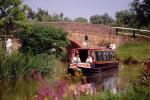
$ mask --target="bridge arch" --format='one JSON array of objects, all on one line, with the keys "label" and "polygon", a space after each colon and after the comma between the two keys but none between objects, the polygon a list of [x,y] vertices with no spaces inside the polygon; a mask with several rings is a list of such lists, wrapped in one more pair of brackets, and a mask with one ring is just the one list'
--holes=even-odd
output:
[{"label": "bridge arch", "polygon": [[68,38],[69,42],[69,48],[81,48],[82,46],[82,44],[76,41],[69,39]]}]

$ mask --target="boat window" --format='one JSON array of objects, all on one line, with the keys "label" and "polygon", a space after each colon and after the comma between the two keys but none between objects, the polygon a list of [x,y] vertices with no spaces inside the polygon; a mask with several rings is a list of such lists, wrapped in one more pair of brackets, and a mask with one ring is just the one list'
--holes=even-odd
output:
[{"label": "boat window", "polygon": [[114,55],[113,51],[109,52],[111,53],[111,59],[113,59]]},{"label": "boat window", "polygon": [[113,52],[111,51],[109,51],[109,56],[111,61],[113,58]]},{"label": "boat window", "polygon": [[107,57],[105,56],[107,56],[105,51],[101,52],[103,53],[103,60],[106,61],[107,59]]},{"label": "boat window", "polygon": [[103,61],[103,53],[101,51],[97,51],[95,52],[96,54],[96,60],[99,61]]},{"label": "boat window", "polygon": [[108,61],[112,60],[113,56],[113,52],[111,51],[97,51],[95,52],[96,56],[96,60],[99,61]]},{"label": "boat window", "polygon": [[106,55],[106,60],[109,60],[109,55],[108,51],[105,51]]},{"label": "boat window", "polygon": [[108,56],[110,61],[112,58],[112,56],[110,51],[108,51]]}]

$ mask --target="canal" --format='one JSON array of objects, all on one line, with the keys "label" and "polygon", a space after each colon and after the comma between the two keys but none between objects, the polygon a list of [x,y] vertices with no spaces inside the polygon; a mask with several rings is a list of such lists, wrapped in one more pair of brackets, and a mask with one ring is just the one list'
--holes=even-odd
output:
[{"label": "canal", "polygon": [[[76,94],[84,93],[87,94],[87,93],[94,94],[95,92],[99,92],[103,91],[108,90],[112,91],[114,94],[125,89],[129,84],[129,82],[130,82],[136,79],[139,73],[139,70],[145,66],[140,64],[138,65],[125,65],[121,64],[119,68],[117,70],[116,68],[111,70],[106,71],[102,73],[96,74],[92,76],[86,77],[84,81],[86,82],[75,82],[69,83],[69,87],[66,88],[68,88],[74,92]],[[37,97],[40,90],[39,88],[41,85],[41,87],[45,86],[44,88],[47,90],[49,90],[45,88],[53,87],[55,84],[50,77],[46,77],[46,83],[47,81],[49,86],[45,85],[44,86],[42,82],[37,83],[37,81],[33,79],[15,80],[4,81],[0,81],[0,100],[29,100],[31,99],[36,100]],[[63,81],[62,84],[64,84],[65,87],[67,83],[63,83],[68,79],[64,78],[66,79],[59,79]],[[52,83],[52,87],[51,85]]]}]

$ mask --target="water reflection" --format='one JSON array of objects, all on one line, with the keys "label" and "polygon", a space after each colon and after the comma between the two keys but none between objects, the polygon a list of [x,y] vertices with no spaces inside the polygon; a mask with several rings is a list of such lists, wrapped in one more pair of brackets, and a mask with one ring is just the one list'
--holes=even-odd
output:
[{"label": "water reflection", "polygon": [[115,77],[111,77],[107,79],[104,79],[103,86],[105,87],[102,89],[106,90],[109,90],[113,92],[114,94],[117,93],[117,78]]},{"label": "water reflection", "polygon": [[109,90],[113,92],[113,93],[117,93],[117,82],[118,68],[116,69],[117,68],[109,70],[108,70],[99,74],[94,75],[89,77],[87,77],[87,80],[86,78],[88,84],[91,84],[93,86],[92,89],[96,89],[97,92],[105,90]]},{"label": "water reflection", "polygon": [[96,89],[94,85],[95,84],[89,83],[85,83],[87,84],[83,84],[77,85],[75,89],[74,90],[74,94],[77,95],[82,95],[89,94],[94,95],[96,93]]}]

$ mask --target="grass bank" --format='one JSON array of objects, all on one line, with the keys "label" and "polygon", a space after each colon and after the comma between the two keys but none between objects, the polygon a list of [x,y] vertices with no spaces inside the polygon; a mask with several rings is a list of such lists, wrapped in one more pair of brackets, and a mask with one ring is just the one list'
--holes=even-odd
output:
[{"label": "grass bank", "polygon": [[150,42],[142,42],[134,41],[136,42],[126,43],[124,44],[119,46],[116,51],[117,60],[118,59],[122,61],[123,62],[128,63],[132,63],[145,62],[148,58],[149,53],[150,55]]}]

